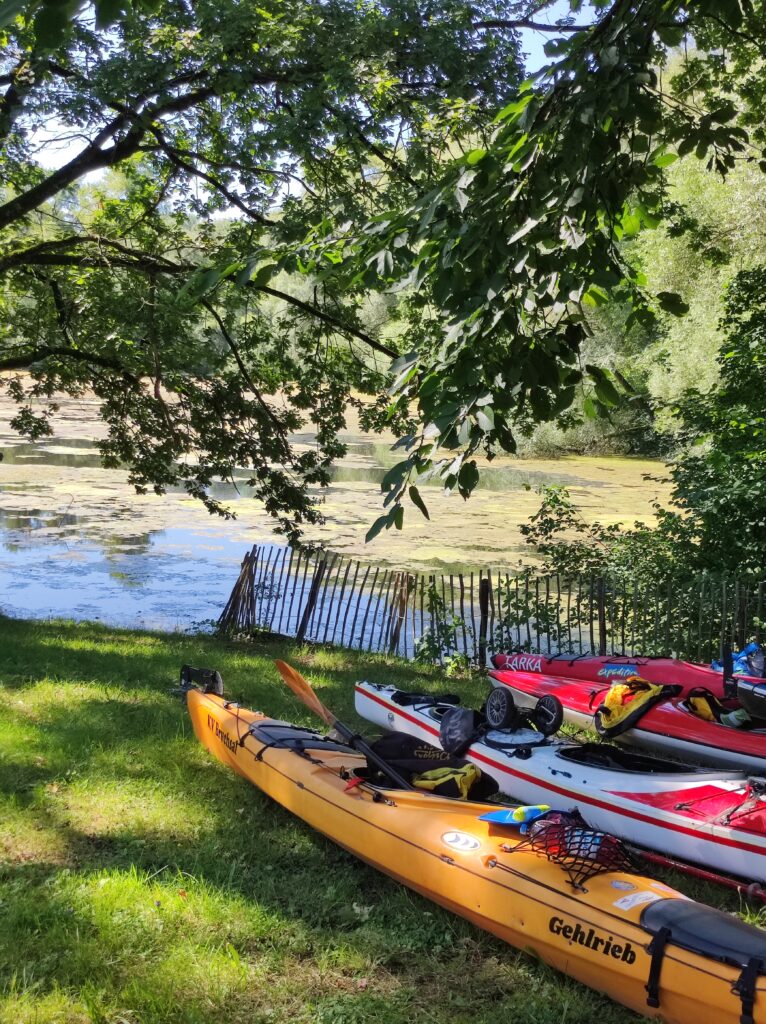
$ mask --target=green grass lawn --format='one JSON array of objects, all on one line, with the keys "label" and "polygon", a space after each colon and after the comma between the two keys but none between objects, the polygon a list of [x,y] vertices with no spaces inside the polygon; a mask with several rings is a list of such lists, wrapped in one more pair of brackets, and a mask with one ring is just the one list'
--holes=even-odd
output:
[{"label": "green grass lawn", "polygon": [[[289,660],[310,677],[331,709],[353,722],[353,681],[362,678],[391,681],[411,689],[446,687],[437,673],[382,658],[266,640],[248,645],[209,638],[135,632],[85,624],[25,622],[0,618],[0,688],[4,697],[0,737],[0,1016],[2,1024],[212,1022],[323,1024],[488,1024],[503,1021],[516,1024],[619,1024],[639,1018],[422,899],[356,860],[302,824],[210,757],[195,740],[181,701],[168,693],[183,662],[219,668],[230,696],[276,716],[315,725],[306,709],[281,684],[272,659]],[[740,910],[737,898],[714,889],[694,890],[673,876],[672,883],[725,909]],[[477,701],[485,689],[480,679],[446,684]]]}]

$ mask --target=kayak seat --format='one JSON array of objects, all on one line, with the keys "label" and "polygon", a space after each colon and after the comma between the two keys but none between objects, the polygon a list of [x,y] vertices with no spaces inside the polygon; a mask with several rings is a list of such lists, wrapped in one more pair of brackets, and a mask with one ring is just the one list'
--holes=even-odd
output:
[{"label": "kayak seat", "polygon": [[766,933],[728,914],[705,905],[683,899],[674,898],[659,900],[646,905],[641,915],[641,925],[655,936],[663,929],[669,929],[668,942],[687,950],[739,968],[745,968],[754,959],[759,960],[758,974],[766,974]]},{"label": "kayak seat", "polygon": [[578,764],[617,771],[650,774],[666,774],[670,773],[689,774],[709,772],[709,769],[699,769],[690,767],[671,760],[637,753],[607,743],[587,743],[563,747],[557,752],[559,757]]}]

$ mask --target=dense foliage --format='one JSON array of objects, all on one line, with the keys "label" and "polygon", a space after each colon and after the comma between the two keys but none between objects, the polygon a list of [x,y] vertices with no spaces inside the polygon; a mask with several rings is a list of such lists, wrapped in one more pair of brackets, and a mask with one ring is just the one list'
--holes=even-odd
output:
[{"label": "dense foliage", "polygon": [[[412,201],[432,182],[445,155],[465,138],[479,139],[497,101],[512,94],[519,79],[516,34],[496,35],[473,25],[482,8],[454,0],[426,10],[413,0],[396,0],[385,7],[339,0],[317,5],[270,0],[202,2],[100,5],[96,22],[79,4],[58,5],[67,16],[56,21],[51,3],[14,4],[3,37],[0,109],[0,370],[27,370],[31,377],[5,378],[21,407],[15,425],[33,437],[48,429],[46,416],[33,412],[28,397],[89,388],[99,397],[110,434],[101,447],[106,464],[126,463],[139,489],[180,483],[214,509],[221,509],[207,491],[210,480],[250,467],[256,492],[288,532],[319,514],[308,488],[326,481],[329,462],[343,451],[337,436],[352,389],[379,393],[396,349],[380,338],[379,324],[362,323],[363,302],[344,303],[318,272],[304,278],[299,245],[311,223],[360,225],[381,210]],[[295,446],[289,439],[308,417],[319,425],[316,446]],[[102,20],[109,6],[117,22],[107,30]]]},{"label": "dense foliage", "polygon": [[[550,50],[563,56],[496,116],[497,131],[489,147],[477,148],[460,160],[443,186],[397,217],[382,217],[375,255],[391,279],[416,280],[425,301],[435,297],[438,309],[431,346],[420,346],[396,365],[401,374],[394,385],[399,411],[417,401],[420,428],[404,440],[408,455],[390,475],[389,514],[377,521],[375,530],[400,521],[402,496],[413,476],[435,473],[466,496],[478,481],[474,451],[514,450],[516,424],[558,416],[570,406],[585,372],[593,383],[592,410],[603,411],[620,401],[614,383],[598,364],[581,367],[578,358],[587,332],[584,308],[605,304],[611,297],[631,307],[628,325],[649,320],[644,279],[618,243],[669,214],[664,169],[691,150],[720,173],[726,173],[747,150],[748,134],[736,123],[737,105],[710,90],[711,110],[664,92],[655,66],[663,60],[663,45],[679,43],[694,22],[703,30],[710,17],[721,31],[739,32],[750,15],[735,4],[633,3],[613,3],[594,27],[558,41]],[[676,292],[659,292],[659,307],[679,315],[688,308]]]},{"label": "dense foliage", "polygon": [[709,392],[687,391],[677,409],[687,447],[671,468],[674,501],[681,513],[665,513],[662,530],[684,542],[681,556],[701,566],[755,574],[762,578],[766,575],[766,388],[766,267],[738,274],[727,292],[725,310],[726,339],[719,355],[720,379]]},{"label": "dense foliage", "polygon": [[658,586],[673,576],[692,578],[701,574],[748,577],[762,580],[766,574],[766,393],[762,384],[766,368],[766,267],[738,273],[727,291],[721,330],[725,337],[718,358],[720,376],[708,390],[686,389],[675,407],[683,447],[669,468],[671,484],[671,508],[658,508],[658,528],[637,527],[631,530],[585,522],[564,488],[546,488],[541,508],[522,531],[531,545],[544,557],[547,568],[570,577],[580,574],[604,576],[623,581],[641,580],[648,585]]},{"label": "dense foliage", "polygon": [[[253,468],[257,492],[289,532],[318,515],[307,488],[325,481],[352,389],[380,397],[367,412],[367,423],[394,427],[405,455],[384,480],[387,510],[369,532],[402,525],[406,494],[425,512],[417,483],[433,474],[467,497],[479,480],[475,452],[515,451],[519,435],[541,420],[568,421],[579,392],[585,412],[605,419],[622,403],[626,379],[606,369],[592,338],[594,319],[613,308],[625,330],[656,336],[655,314],[681,316],[688,304],[675,287],[652,288],[630,241],[662,223],[685,235],[699,228],[672,195],[668,178],[676,159],[692,153],[718,176],[759,155],[763,90],[754,71],[766,50],[763,4],[740,0],[600,0],[587,9],[577,0],[551,33],[549,67],[519,86],[518,32],[551,4],[509,2],[481,9],[458,0],[432,7],[407,0],[383,6],[334,1],[317,7],[274,0],[263,6],[226,2],[105,4],[94,23],[72,3],[54,31],[42,28],[50,4],[11,4],[1,117],[3,203],[0,207],[4,317],[0,369],[31,369],[34,392],[91,387],[101,399],[110,434],[102,449],[108,463],[126,462],[138,487],[181,483],[215,509],[206,485],[242,465]],[[55,171],[36,159],[52,131],[70,136],[70,148]],[[16,424],[32,434],[47,427],[25,403],[23,381],[11,383],[22,408]],[[295,447],[288,436],[308,416],[320,425],[315,449]],[[385,294],[386,328],[369,320],[372,293]],[[670,73],[668,53],[697,44]],[[83,186],[93,170],[112,172]]]}]

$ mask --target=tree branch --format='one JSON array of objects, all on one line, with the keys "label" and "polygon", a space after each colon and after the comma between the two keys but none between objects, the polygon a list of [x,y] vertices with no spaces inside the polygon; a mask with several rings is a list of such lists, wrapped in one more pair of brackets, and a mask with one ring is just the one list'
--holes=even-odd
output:
[{"label": "tree branch", "polygon": [[[11,254],[0,262],[0,272],[13,266],[42,266],[113,267],[144,272],[174,275],[194,272],[200,268],[193,263],[174,263],[163,257],[156,257],[136,250],[117,242],[92,235],[43,242],[26,250]],[[309,303],[281,290],[265,285],[257,285],[249,282],[246,286],[284,301],[342,332],[352,335],[373,350],[392,359],[398,358],[399,353],[378,341],[364,331],[337,319],[317,305]],[[81,241],[100,244],[115,250],[121,254],[115,257],[56,252],[56,248],[74,245]]]},{"label": "tree branch", "polygon": [[[226,170],[236,170],[243,174],[257,174],[265,176],[271,175],[285,179],[294,181],[309,194],[317,199],[317,193],[313,191],[306,181],[299,176],[283,170],[266,166],[254,165],[246,165],[236,160],[217,161],[199,151],[188,149],[181,150],[176,147],[170,147],[178,155],[202,162],[211,167]],[[141,146],[141,152],[152,152],[165,149],[165,145],[149,146]]]},{"label": "tree branch", "polygon": [[249,287],[281,299],[294,306],[301,309],[320,320],[329,324],[339,331],[351,334],[356,337],[374,350],[394,360],[398,357],[399,353],[377,341],[363,331],[337,320],[332,316],[317,306],[306,302],[280,290],[264,285],[255,285],[248,282]]},{"label": "tree branch", "polygon": [[207,182],[226,199],[229,203],[242,211],[246,216],[264,226],[273,226],[273,222],[255,210],[250,207],[216,178],[192,164],[185,161],[178,155],[179,151],[165,143],[163,136],[154,126],[152,132],[158,140],[160,148],[176,166]]},{"label": "tree branch", "polygon": [[201,304],[214,318],[222,335],[233,355],[243,378],[266,415],[282,437],[286,434],[284,426],[262,397],[260,391],[255,385],[241,357],[239,350],[216,309],[209,303],[203,300]]},{"label": "tree branch", "polygon": [[370,152],[380,160],[383,164],[413,187],[417,189],[417,183],[397,161],[384,152],[379,146],[367,137],[359,126],[352,123],[343,111],[331,104],[325,103],[323,108],[331,113],[341,121],[345,123],[346,129],[358,138]]},{"label": "tree branch", "polygon": [[28,369],[33,365],[49,358],[56,358],[73,359],[77,361],[90,363],[96,366],[116,372],[136,387],[140,387],[140,379],[121,365],[118,361],[79,349],[67,347],[45,347],[22,354],[0,360],[0,371]]},{"label": "tree branch", "polygon": [[593,24],[587,25],[554,25],[538,22],[528,19],[509,20],[505,19],[490,19],[472,23],[472,29],[509,29],[513,30],[526,29],[554,33],[587,31],[594,27]]},{"label": "tree branch", "polygon": [[112,166],[131,156],[138,151],[141,141],[153,120],[174,113],[181,113],[215,95],[215,88],[212,84],[206,87],[155,105],[141,113],[141,121],[134,124],[124,137],[105,150],[100,148],[102,144],[112,138],[131,121],[128,113],[121,113],[102,129],[80,154],[35,186],[0,206],[0,228],[5,227],[38,207],[90,171]]},{"label": "tree branch", "polygon": [[[92,234],[68,236],[60,239],[47,240],[29,248],[12,252],[0,260],[0,272],[15,266],[34,265],[58,265],[54,257],[58,250],[72,248],[86,243],[114,250],[137,261],[153,262],[158,269],[165,268],[168,273],[177,272],[181,269],[194,269],[191,265],[183,265],[175,264],[163,257],[149,254],[103,236]],[[81,258],[75,254],[64,254],[64,262],[60,265],[72,265],[72,257]]]},{"label": "tree branch", "polygon": [[56,280],[41,273],[35,272],[39,279],[50,287],[52,294],[55,309],[62,335],[68,347],[74,347],[75,343],[69,328],[69,317],[63,295],[60,286]]}]

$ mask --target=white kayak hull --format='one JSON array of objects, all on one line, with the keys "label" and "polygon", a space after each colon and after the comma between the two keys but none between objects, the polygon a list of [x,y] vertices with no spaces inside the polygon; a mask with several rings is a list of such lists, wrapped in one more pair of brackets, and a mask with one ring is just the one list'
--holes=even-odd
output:
[{"label": "white kayak hull", "polygon": [[[569,759],[563,752],[577,749],[577,745],[553,739],[540,746],[528,747],[529,755],[525,759],[508,752],[509,740],[517,740],[520,734],[488,733],[488,742],[476,741],[463,756],[473,762],[496,781],[502,791],[525,804],[547,804],[562,811],[576,807],[593,828],[614,834],[639,846],[755,882],[766,882],[766,833],[731,827],[712,817],[701,821],[674,809],[673,796],[681,791],[685,800],[698,789],[706,800],[709,792],[734,801],[747,790],[747,775],[740,771],[696,770],[679,767],[679,771],[652,773],[601,768]],[[432,706],[403,706],[392,700],[397,689],[367,682],[356,684],[355,709],[361,717],[385,729],[407,733],[439,747],[439,711]],[[528,743],[528,729],[517,745]],[[507,749],[497,750],[496,742],[505,744]]]}]

